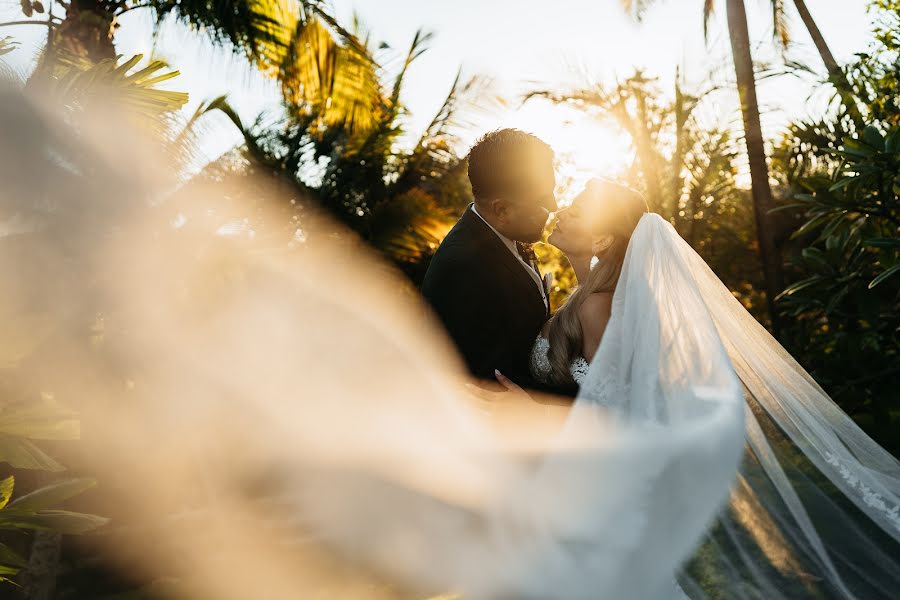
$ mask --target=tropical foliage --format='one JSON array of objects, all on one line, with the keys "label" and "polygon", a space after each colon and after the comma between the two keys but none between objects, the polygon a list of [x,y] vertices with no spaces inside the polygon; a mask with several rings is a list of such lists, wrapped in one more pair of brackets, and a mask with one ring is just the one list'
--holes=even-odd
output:
[{"label": "tropical foliage", "polygon": [[[59,509],[60,504],[94,486],[97,482],[92,478],[60,479],[14,498],[15,476],[9,475],[0,480],[0,585],[12,582],[14,577],[28,565],[27,555],[13,547],[17,541],[21,546],[21,536],[6,540],[4,533],[19,536],[24,532],[53,532],[63,534],[83,534],[104,525],[108,520],[102,517]],[[50,397],[11,400],[16,392],[4,384],[0,398],[0,463],[23,472],[28,471],[63,472],[66,468],[43,450],[38,444],[49,442],[73,441],[79,439],[79,423],[74,413],[57,405]],[[25,350],[9,338],[6,352],[12,349]],[[9,361],[15,359],[8,355],[4,373],[9,371]]]},{"label": "tropical foliage", "polygon": [[231,0],[221,2],[156,0],[144,2],[93,0],[50,3],[47,11],[42,3],[25,0],[21,5],[24,16],[48,27],[47,44],[41,58],[39,71],[70,68],[72,59],[97,63],[116,59],[115,38],[120,26],[117,19],[127,11],[146,9],[152,13],[157,32],[165,23],[174,22],[195,31],[214,43],[243,57],[252,65],[279,82],[287,105],[294,107],[312,107],[325,125],[364,130],[374,127],[376,113],[382,109],[372,66],[372,57],[355,36],[343,28],[326,10],[326,3],[318,0],[265,0],[250,2]]},{"label": "tropical foliage", "polygon": [[[372,62],[366,78],[378,80],[379,110],[375,112],[373,126],[364,130],[323,121],[317,105],[296,99],[275,116],[264,116],[251,126],[245,126],[224,98],[210,104],[207,109],[223,111],[246,138],[245,157],[251,163],[243,169],[262,169],[288,184],[290,197],[299,210],[312,206],[347,226],[400,265],[416,280],[423,275],[426,261],[470,198],[464,164],[455,153],[458,120],[468,98],[485,90],[485,83],[477,78],[463,80],[459,74],[451,85],[444,102],[429,124],[412,145],[401,140],[410,133],[406,130],[407,111],[400,100],[408,68],[427,50],[431,35],[418,32],[406,52],[400,56],[398,73],[390,79]],[[380,57],[384,63],[397,62],[388,48]]]},{"label": "tropical foliage", "polygon": [[858,114],[870,124],[861,128],[845,105],[845,96],[836,93],[830,109],[818,118],[800,121],[790,126],[773,156],[774,173],[784,184],[788,212],[800,211],[802,216],[786,257],[786,267],[793,282],[779,299],[792,324],[786,341],[795,355],[846,411],[855,417],[876,438],[896,453],[900,448],[897,424],[900,417],[895,399],[900,338],[900,281],[897,277],[900,239],[900,183],[898,167],[900,108],[897,100],[900,89],[900,4],[894,0],[880,0],[869,4],[874,21],[873,44],[844,68]]},{"label": "tropical foliage", "polygon": [[900,445],[896,432],[900,416],[893,401],[900,357],[900,240],[900,127],[896,127],[885,136],[874,126],[868,126],[859,138],[846,138],[838,155],[842,161],[829,175],[809,176],[797,181],[800,191],[792,196],[804,210],[806,221],[796,232],[802,248],[790,265],[801,278],[782,293],[782,304],[792,317],[794,345],[809,369],[848,413],[857,417],[871,433],[896,450]]},{"label": "tropical foliage", "polygon": [[[375,42],[358,24],[345,29],[318,0],[277,0],[208,2],[159,0],[138,3],[79,0],[49,5],[27,0],[20,5],[25,18],[48,28],[47,47],[27,84],[31,92],[64,108],[72,141],[42,167],[70,170],[72,185],[81,185],[98,174],[85,171],[78,134],[112,87],[118,108],[162,144],[170,172],[154,218],[223,235],[245,234],[288,251],[314,234],[370,245],[418,282],[439,242],[471,197],[456,135],[472,99],[494,101],[484,80],[456,75],[438,112],[422,132],[412,132],[409,108],[402,102],[410,69],[428,49],[432,37],[420,31],[403,52]],[[900,0],[872,0],[873,44],[848,64],[838,66],[802,0],[793,1],[826,67],[820,88],[831,99],[812,117],[789,124],[783,137],[763,148],[755,103],[743,103],[743,127],[709,120],[707,105],[719,99],[719,86],[691,90],[678,75],[673,89],[663,89],[655,77],[639,71],[613,84],[536,91],[528,96],[571,106],[612,123],[631,141],[635,160],[622,175],[623,182],[644,192],[653,208],[671,222],[757,318],[771,326],[773,315],[781,317],[780,339],[838,403],[883,444],[900,453],[900,410],[895,399],[900,355]],[[35,532],[81,533],[105,523],[101,518],[62,509],[59,505],[94,485],[89,478],[59,479],[64,468],[44,445],[77,443],[77,416],[59,406],[52,395],[7,385],[25,357],[41,363],[54,332],[46,319],[28,317],[5,335],[0,357],[0,461],[14,470],[46,472],[42,479],[19,475],[0,479],[0,538],[32,539]],[[203,102],[187,119],[178,114],[188,95],[158,87],[179,74],[162,61],[117,57],[118,18],[128,10],[150,9],[156,28],[175,22],[227,50],[279,83],[281,107],[245,124],[224,96]],[[242,133],[243,143],[193,176],[188,169],[208,115],[222,114]],[[751,62],[748,39],[735,40],[735,84],[745,100],[762,74]],[[554,307],[559,305],[576,283],[559,252],[541,245],[539,258],[555,274]],[[27,546],[0,543],[0,581],[11,580],[33,558]],[[770,2],[778,50],[790,53],[785,2]],[[0,238],[0,260],[14,260],[16,245],[42,242],[28,233]],[[784,270],[787,282],[773,307],[772,270]],[[4,57],[18,48],[11,37],[0,37],[0,76]],[[649,0],[633,0],[626,7],[638,17],[655,4]],[[738,175],[745,163],[756,172],[749,190]],[[740,0],[727,0],[730,17],[735,20],[745,8]],[[768,187],[774,183],[780,209],[771,213]],[[779,251],[760,262],[761,244],[774,244]],[[699,2],[705,24],[716,3]],[[79,206],[41,207],[77,215]],[[22,170],[14,163],[0,166],[2,176]],[[196,197],[215,198],[215,204],[191,205]],[[86,317],[84,331],[96,326]]]}]

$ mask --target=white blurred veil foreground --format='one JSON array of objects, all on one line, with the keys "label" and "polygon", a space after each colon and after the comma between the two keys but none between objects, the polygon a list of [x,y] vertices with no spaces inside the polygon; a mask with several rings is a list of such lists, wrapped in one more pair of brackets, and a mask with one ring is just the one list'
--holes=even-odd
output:
[{"label": "white blurred veil foreground", "polygon": [[[90,539],[115,567],[144,580],[165,577],[174,582],[165,595],[186,598],[406,598],[456,592],[467,598],[569,598],[662,599],[676,596],[675,576],[728,496],[744,445],[744,405],[741,390],[686,253],[680,251],[667,224],[651,214],[638,225],[628,257],[609,332],[574,408],[555,429],[543,408],[489,412],[462,392],[460,363],[400,280],[330,223],[307,212],[302,243],[289,247],[279,236],[217,235],[207,220],[221,211],[226,199],[198,187],[188,194],[167,176],[172,167],[110,107],[79,105],[77,116],[5,88],[0,106],[0,209],[8,230],[0,240],[0,332],[3,336],[3,402],[55,402],[79,411],[83,438],[63,460],[72,471],[98,477],[94,509],[113,521]],[[254,207],[255,217],[285,201],[277,195]]]}]

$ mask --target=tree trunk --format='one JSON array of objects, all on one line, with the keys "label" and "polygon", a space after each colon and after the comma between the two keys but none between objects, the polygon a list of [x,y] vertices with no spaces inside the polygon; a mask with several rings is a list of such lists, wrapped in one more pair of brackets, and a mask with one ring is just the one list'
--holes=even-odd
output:
[{"label": "tree trunk", "polygon": [[647,198],[649,205],[668,218],[666,203],[659,178],[661,172],[657,161],[649,128],[650,127],[646,109],[646,100],[643,90],[635,89],[633,93],[637,106],[637,112],[636,119],[631,119],[631,130],[637,156],[640,162],[647,193]]},{"label": "tree trunk", "polygon": [[114,59],[116,54],[113,42],[116,19],[112,11],[114,4],[100,0],[72,0],[66,12],[66,16],[62,23],[53,31],[48,50],[60,51],[95,62],[107,59]]},{"label": "tree trunk", "polygon": [[835,76],[842,74],[840,67],[831,52],[806,5],[804,0],[794,0],[794,3],[830,75]]},{"label": "tree trunk", "polygon": [[848,112],[861,130],[864,125],[852,88],[844,72],[838,64],[806,5],[804,0],[793,0],[798,12],[814,43],[827,70],[830,79],[834,84],[842,98]]},{"label": "tree trunk", "polygon": [[772,221],[769,211],[775,207],[768,175],[767,162],[760,121],[746,12],[743,0],[727,0],[727,15],[734,63],[740,101],[752,186],[752,191],[759,249],[764,274],[767,302],[774,335],[778,337],[780,330],[774,297],[783,289],[781,262],[775,242]]}]

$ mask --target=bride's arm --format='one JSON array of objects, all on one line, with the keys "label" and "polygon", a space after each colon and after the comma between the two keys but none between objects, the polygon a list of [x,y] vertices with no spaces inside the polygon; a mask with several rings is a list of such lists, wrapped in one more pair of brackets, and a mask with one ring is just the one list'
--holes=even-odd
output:
[{"label": "bride's arm", "polygon": [[583,335],[583,345],[582,352],[585,359],[590,363],[599,345],[611,315],[611,311],[613,294],[606,292],[598,292],[590,295],[586,298],[578,309],[578,315]]}]

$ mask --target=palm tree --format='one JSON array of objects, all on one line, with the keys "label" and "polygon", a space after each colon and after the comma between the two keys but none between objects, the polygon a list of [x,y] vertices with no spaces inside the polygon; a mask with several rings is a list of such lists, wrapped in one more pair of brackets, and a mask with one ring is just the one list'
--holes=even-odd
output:
[{"label": "palm tree", "polygon": [[[372,63],[367,77],[377,81],[382,99],[374,126],[367,130],[351,129],[341,124],[323,123],[318,114],[320,107],[301,101],[286,105],[283,115],[274,120],[261,119],[248,127],[222,97],[209,103],[204,111],[222,111],[241,132],[245,142],[243,152],[250,164],[249,171],[271,175],[285,187],[285,195],[298,205],[305,204],[308,209],[321,209],[356,232],[362,238],[400,266],[414,279],[422,275],[421,268],[470,198],[465,175],[465,164],[454,151],[461,108],[476,95],[481,106],[490,98],[478,78],[464,79],[457,74],[442,105],[416,142],[410,146],[400,142],[406,132],[408,112],[400,97],[410,67],[427,49],[431,36],[419,31],[404,55],[396,56],[389,49],[383,59],[398,65],[398,72],[388,80],[385,72]],[[317,176],[310,181],[309,172],[316,171]]]},{"label": "palm tree", "polygon": [[[371,58],[366,48],[328,13],[320,0],[216,0],[61,0],[46,7],[40,0],[21,0],[22,11],[29,20],[0,23],[0,26],[34,24],[48,27],[47,47],[41,58],[42,68],[57,68],[59,56],[74,57],[95,63],[116,58],[115,41],[119,16],[131,10],[148,9],[153,13],[157,29],[166,19],[173,19],[244,57],[263,72],[279,79],[286,101],[320,105],[320,118],[364,129],[375,125],[374,113],[380,110],[377,82],[365,77]],[[64,10],[61,16],[53,13],[59,6]]]},{"label": "palm tree", "polygon": [[[830,80],[837,90],[849,114],[859,128],[863,128],[863,120],[856,102],[853,89],[844,71],[837,62],[804,0],[792,0],[826,68]],[[772,0],[774,31],[775,35],[779,40],[785,50],[790,40],[784,0]]]},{"label": "palm tree", "polygon": [[[745,6],[743,0],[726,0],[726,7],[732,52],[742,115],[746,148],[751,177],[753,203],[757,229],[757,239],[764,276],[768,309],[773,331],[777,337],[779,330],[775,299],[783,288],[782,266],[775,240],[774,229],[770,213],[775,207],[769,179],[766,153],[761,128],[755,78]],[[623,0],[623,6],[629,13],[639,18],[653,0]],[[714,0],[704,0],[703,10],[704,28],[705,34],[714,5]]]}]

